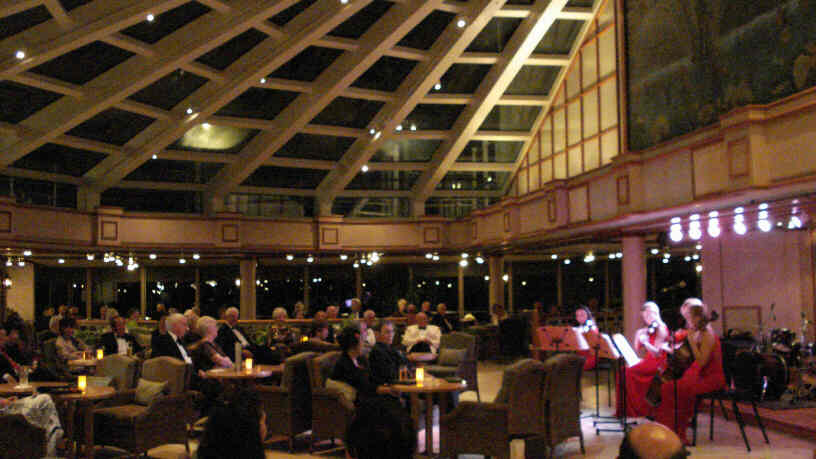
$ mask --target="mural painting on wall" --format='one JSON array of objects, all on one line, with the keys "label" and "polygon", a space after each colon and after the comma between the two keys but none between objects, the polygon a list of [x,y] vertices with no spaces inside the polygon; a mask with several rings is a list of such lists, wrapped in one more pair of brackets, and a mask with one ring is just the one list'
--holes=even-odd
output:
[{"label": "mural painting on wall", "polygon": [[629,150],[641,150],[716,122],[720,116],[737,107],[753,104],[769,103],[816,85],[816,0],[625,0],[628,79],[628,104]]}]

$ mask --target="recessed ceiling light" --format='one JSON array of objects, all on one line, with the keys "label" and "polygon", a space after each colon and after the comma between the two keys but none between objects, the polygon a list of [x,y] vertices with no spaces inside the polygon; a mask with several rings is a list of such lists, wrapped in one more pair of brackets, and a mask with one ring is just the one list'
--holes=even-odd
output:
[{"label": "recessed ceiling light", "polygon": [[152,160],[153,158],[154,160],[158,158],[157,154],[153,154],[152,156]]},{"label": "recessed ceiling light", "polygon": [[438,91],[442,89],[442,85],[441,82],[437,82],[434,86],[434,89]]},{"label": "recessed ceiling light", "polygon": [[27,249],[23,251],[23,255],[26,256],[31,256],[32,254],[31,250]]},{"label": "recessed ceiling light", "polygon": [[149,253],[149,259],[154,260],[158,257],[157,256],[155,253],[151,253],[150,255]]},{"label": "recessed ceiling light", "polygon": [[181,264],[185,264],[186,263],[186,259],[182,257],[182,258],[179,259],[179,263]]},{"label": "recessed ceiling light", "polygon": [[267,81],[267,79],[263,77],[261,78],[259,79],[261,80],[259,80],[261,84],[265,84]]},{"label": "recessed ceiling light", "polygon": [[201,124],[202,128],[206,130],[208,130],[213,126],[209,123],[205,123],[207,122]]},{"label": "recessed ceiling light", "polygon": [[292,261],[294,259],[294,255],[288,254],[287,256],[286,254],[286,258],[288,261]]},{"label": "recessed ceiling light", "polygon": [[186,110],[186,114],[191,115],[194,113],[193,109],[192,107],[188,107]]},{"label": "recessed ceiling light", "polygon": [[417,128],[416,124],[411,124],[410,130],[412,131],[416,131],[417,129]]},{"label": "recessed ceiling light", "polygon": [[369,168],[368,165],[363,165],[361,169],[362,172],[364,173],[368,172]]},{"label": "recessed ceiling light", "polygon": [[21,60],[25,58],[26,57],[26,53],[22,50],[18,50],[15,54],[15,58],[16,58],[19,60]]},{"label": "recessed ceiling light", "polygon": [[467,25],[467,21],[463,18],[460,18],[457,22],[457,27],[462,28],[463,28]]},{"label": "recessed ceiling light", "polygon": [[149,22],[153,22],[155,18],[156,17],[152,14],[147,14],[146,16],[146,20]]},{"label": "recessed ceiling light", "polygon": [[340,0],[340,3],[346,5],[344,4],[348,4],[349,0]]},{"label": "recessed ceiling light", "polygon": [[340,260],[344,261],[348,259],[348,255],[344,254],[342,254],[339,256]]},{"label": "recessed ceiling light", "polygon": [[194,260],[198,260],[200,259],[200,255],[198,253],[194,253],[193,256],[192,256]]},{"label": "recessed ceiling light", "polygon": [[62,258],[60,258],[57,260],[59,264],[64,264],[65,262],[66,261]]},{"label": "recessed ceiling light", "polygon": [[88,253],[87,255],[86,253],[86,259],[89,261],[94,261],[95,257],[96,256],[92,253]]},{"label": "recessed ceiling light", "polygon": [[397,125],[396,130],[397,132],[401,132],[403,130],[403,126],[400,124],[401,125]]}]

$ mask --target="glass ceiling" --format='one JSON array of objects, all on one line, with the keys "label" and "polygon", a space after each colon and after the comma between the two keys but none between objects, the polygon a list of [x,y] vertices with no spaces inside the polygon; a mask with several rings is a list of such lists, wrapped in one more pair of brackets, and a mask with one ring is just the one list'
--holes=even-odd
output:
[{"label": "glass ceiling", "polygon": [[[527,64],[513,67],[508,64],[523,34],[540,16],[515,14],[535,7],[533,0],[509,0],[500,14],[469,10],[471,3],[451,0],[401,3],[382,1],[338,2],[257,0],[158,2],[149,9],[137,3],[122,6],[103,0],[60,0],[43,5],[0,8],[0,38],[12,55],[1,59],[4,77],[0,84],[0,127],[32,133],[34,141],[10,147],[0,175],[39,190],[40,183],[58,184],[62,193],[73,193],[85,183],[101,184],[101,203],[136,211],[201,212],[203,193],[223,198],[225,209],[256,216],[312,217],[316,197],[332,202],[331,213],[357,218],[410,217],[412,198],[426,201],[426,214],[461,217],[506,195],[513,170],[536,131],[536,124],[566,64],[550,58],[567,57],[579,41],[585,20],[576,20],[576,13],[592,18],[593,0],[569,0],[570,13],[557,18],[541,39]],[[77,200],[42,196],[36,202],[76,206]],[[502,96],[495,104],[479,98],[500,83]],[[482,29],[456,24],[463,14],[485,25]],[[129,161],[104,161],[109,155],[127,155]],[[109,26],[107,37],[97,33],[100,22]],[[450,51],[461,37],[463,54]],[[63,29],[63,15],[73,22]],[[466,126],[480,126],[473,134]],[[26,56],[14,60],[17,50]]]}]

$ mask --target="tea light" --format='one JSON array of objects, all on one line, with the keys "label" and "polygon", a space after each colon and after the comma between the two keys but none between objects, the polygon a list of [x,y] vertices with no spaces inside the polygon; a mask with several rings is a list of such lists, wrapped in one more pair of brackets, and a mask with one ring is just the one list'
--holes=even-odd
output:
[{"label": "tea light", "polygon": [[417,368],[416,371],[416,377],[417,385],[421,386],[423,384],[424,380],[424,368]]},{"label": "tea light", "polygon": [[104,354],[103,349],[98,349],[96,352],[96,358],[99,360],[103,359]]},{"label": "tea light", "polygon": [[84,375],[79,375],[78,378],[77,383],[77,387],[84,392],[86,390],[87,386],[87,377]]},{"label": "tea light", "polygon": [[307,336],[303,336],[301,340],[301,341],[305,343],[309,341],[309,337]]},{"label": "tea light", "polygon": [[251,358],[246,358],[244,362],[244,366],[246,370],[251,371],[253,367],[253,359]]}]

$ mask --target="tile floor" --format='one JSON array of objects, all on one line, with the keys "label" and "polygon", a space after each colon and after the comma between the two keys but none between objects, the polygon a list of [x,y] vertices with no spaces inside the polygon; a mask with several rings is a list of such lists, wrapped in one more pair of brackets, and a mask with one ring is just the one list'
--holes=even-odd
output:
[{"label": "tile floor", "polygon": [[[737,426],[732,417],[726,422],[720,417],[715,417],[715,442],[708,441],[708,416],[699,416],[698,446],[689,448],[693,457],[738,459],[745,458],[791,459],[816,459],[816,438],[805,438],[769,431],[770,445],[766,445],[758,428],[749,426],[745,430],[752,447],[751,454],[746,451]],[[586,455],[581,455],[577,437],[558,446],[554,455],[559,458],[616,458],[622,434],[618,433],[604,433],[596,435],[591,418],[586,418],[581,420],[585,439]],[[494,398],[500,386],[503,365],[490,362],[479,362],[479,382],[483,401],[489,401]],[[266,458],[328,458],[345,457],[341,451],[336,454],[309,455],[307,439],[303,437],[296,454],[285,453],[285,443],[270,445],[267,450]],[[594,379],[588,375],[584,377],[582,410],[587,414],[594,413],[595,404]],[[607,405],[606,388],[602,373],[600,395],[601,415],[610,415],[612,411]],[[475,400],[475,393],[469,392],[462,395],[461,400]],[[460,458],[479,458],[482,456],[460,456]],[[420,431],[419,436],[424,439],[424,431]]]}]

